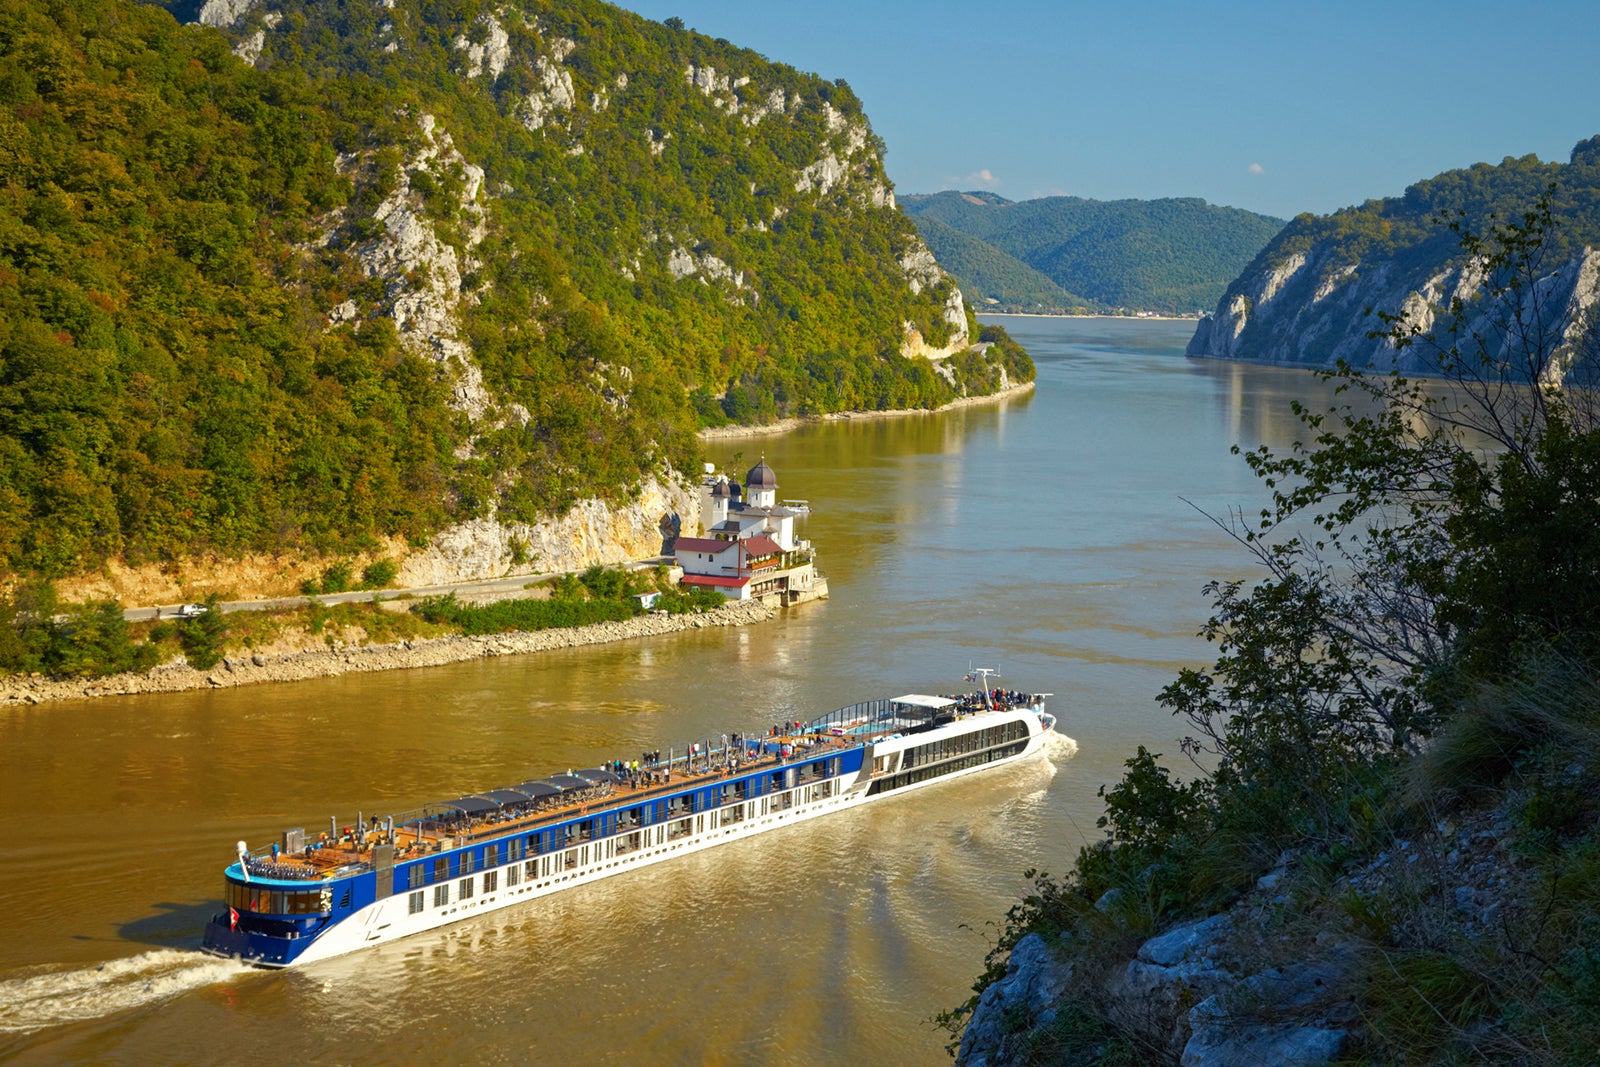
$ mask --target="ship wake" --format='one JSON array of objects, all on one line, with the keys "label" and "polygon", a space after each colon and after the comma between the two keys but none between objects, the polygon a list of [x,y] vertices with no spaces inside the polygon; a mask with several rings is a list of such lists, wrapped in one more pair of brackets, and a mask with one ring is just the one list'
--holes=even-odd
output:
[{"label": "ship wake", "polygon": [[1079,746],[1077,741],[1069,736],[1053,731],[1046,735],[1043,751],[1052,763],[1066,760],[1072,758],[1077,754]]},{"label": "ship wake", "polygon": [[90,1020],[165,1001],[189,991],[249,972],[251,968],[236,960],[213,957],[197,952],[166,949],[151,951],[86,968],[51,970],[0,980],[0,1033],[27,1033],[59,1025]]}]

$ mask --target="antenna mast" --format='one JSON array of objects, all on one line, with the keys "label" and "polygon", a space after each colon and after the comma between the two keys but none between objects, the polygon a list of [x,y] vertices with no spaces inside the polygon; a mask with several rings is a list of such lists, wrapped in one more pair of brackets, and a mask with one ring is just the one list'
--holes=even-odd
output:
[{"label": "antenna mast", "polygon": [[983,692],[985,707],[992,710],[993,705],[990,699],[990,693],[988,679],[990,675],[998,675],[998,669],[969,667],[967,680],[979,682]]}]

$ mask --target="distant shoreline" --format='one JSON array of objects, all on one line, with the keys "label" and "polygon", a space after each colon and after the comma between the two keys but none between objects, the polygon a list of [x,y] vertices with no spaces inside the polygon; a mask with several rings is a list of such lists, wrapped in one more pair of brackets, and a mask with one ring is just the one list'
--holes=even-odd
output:
[{"label": "distant shoreline", "polygon": [[876,411],[849,411],[788,418],[770,424],[711,427],[697,431],[697,437],[702,441],[775,435],[789,432],[803,425],[830,422],[874,419],[936,414],[955,409],[1004,400],[1028,392],[1034,388],[1035,383],[1031,381],[1017,384],[991,394],[962,397],[933,409],[892,409]]},{"label": "distant shoreline", "polygon": [[974,313],[981,316],[1002,317],[1032,317],[1058,319],[1097,319],[1131,321],[1194,322],[1198,322],[1202,316],[1132,316],[1099,314],[1085,315],[1054,314],[1048,313],[997,312],[979,310]]},{"label": "distant shoreline", "polygon": [[297,681],[357,673],[429,667],[484,658],[603,644],[696,629],[749,625],[773,619],[775,612],[758,600],[730,601],[706,613],[650,614],[616,622],[602,622],[585,626],[473,636],[455,635],[392,643],[314,648],[274,655],[238,651],[210,670],[197,670],[180,660],[159,666],[144,674],[127,673],[97,678],[52,678],[34,675],[0,678],[0,709],[58,701],[114,696],[204,690]]}]

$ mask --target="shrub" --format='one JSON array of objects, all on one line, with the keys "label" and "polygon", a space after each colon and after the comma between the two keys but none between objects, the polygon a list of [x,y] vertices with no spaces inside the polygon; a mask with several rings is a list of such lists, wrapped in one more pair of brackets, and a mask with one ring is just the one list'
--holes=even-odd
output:
[{"label": "shrub", "polygon": [[352,576],[352,564],[348,561],[338,561],[324,570],[321,580],[321,592],[326,594],[345,592],[351,588]]},{"label": "shrub", "polygon": [[398,572],[398,566],[392,560],[382,559],[369,564],[363,569],[362,575],[361,588],[367,590],[386,588],[394,582]]}]

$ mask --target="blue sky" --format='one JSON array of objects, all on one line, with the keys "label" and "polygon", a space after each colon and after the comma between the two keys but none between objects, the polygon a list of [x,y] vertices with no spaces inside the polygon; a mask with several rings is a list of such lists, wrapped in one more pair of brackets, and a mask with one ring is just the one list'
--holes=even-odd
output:
[{"label": "blue sky", "polygon": [[1412,182],[1448,169],[1530,153],[1565,162],[1574,143],[1600,132],[1600,0],[1521,0],[1517,2],[1284,2],[1280,3],[992,0],[988,3],[885,0],[624,0],[622,5],[655,20],[679,16],[689,26],[805,70],[849,81],[888,148],[887,169],[900,194],[985,188],[1012,199],[1064,194],[1101,199],[1191,196],[1287,218],[1302,211],[1324,213],[1371,198],[1399,194]]}]

